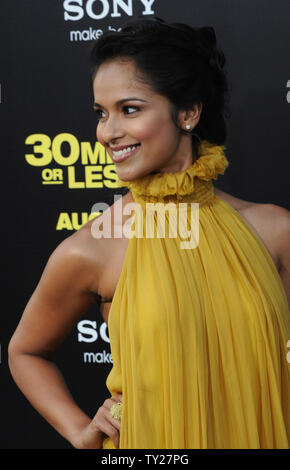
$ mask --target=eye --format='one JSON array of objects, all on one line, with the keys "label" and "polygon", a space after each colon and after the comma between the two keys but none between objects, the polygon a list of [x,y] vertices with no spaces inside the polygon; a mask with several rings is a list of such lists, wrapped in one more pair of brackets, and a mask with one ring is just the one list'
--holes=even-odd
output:
[{"label": "eye", "polygon": [[[141,108],[134,106],[125,106],[124,105],[123,110],[133,109],[134,110],[133,112],[141,110],[139,109]],[[130,113],[125,113],[128,114],[132,114],[132,112],[128,112]]]},{"label": "eye", "polygon": [[[140,108],[136,106],[124,106],[122,109],[125,114],[132,114],[135,112],[140,110]],[[96,113],[97,119],[98,121],[104,117],[104,116],[101,114],[105,112],[103,110],[99,108],[95,108],[94,111],[95,115]],[[131,112],[129,111],[127,110],[131,110]]]},{"label": "eye", "polygon": [[104,112],[100,109],[94,109],[95,115],[96,113],[97,119],[103,118],[102,117],[101,113]]}]

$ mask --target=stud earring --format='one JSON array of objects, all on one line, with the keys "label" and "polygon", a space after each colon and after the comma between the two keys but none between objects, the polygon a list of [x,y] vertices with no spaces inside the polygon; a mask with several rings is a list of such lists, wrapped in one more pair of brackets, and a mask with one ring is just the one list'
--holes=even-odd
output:
[{"label": "stud earring", "polygon": [[191,129],[191,125],[187,124],[186,127],[186,129],[190,130]]}]

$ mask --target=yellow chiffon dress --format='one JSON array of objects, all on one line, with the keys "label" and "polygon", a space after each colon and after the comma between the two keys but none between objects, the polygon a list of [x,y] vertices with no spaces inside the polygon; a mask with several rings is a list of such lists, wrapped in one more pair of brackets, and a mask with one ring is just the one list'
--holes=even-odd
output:
[{"label": "yellow chiffon dress", "polygon": [[[120,181],[120,186],[128,186],[136,204],[132,219],[131,232],[122,270],[110,309],[108,325],[113,365],[106,382],[110,394],[122,393],[123,399],[119,449],[287,449],[290,441],[290,365],[287,361],[287,342],[290,338],[290,314],[285,290],[273,260],[257,233],[237,211],[214,193],[212,180],[223,174],[229,163],[224,152],[226,147],[214,145],[204,140],[200,145],[198,159],[186,169],[175,173],[158,173],[127,182]],[[194,246],[181,247],[182,240],[186,240],[184,218],[195,241]],[[148,211],[148,225],[156,229],[156,236],[144,236],[146,224],[139,223]],[[105,437],[102,449],[115,449],[110,437]],[[192,224],[192,208],[198,209],[198,223]],[[173,221],[184,229],[173,232]],[[165,223],[166,233],[161,229],[160,220]]]}]

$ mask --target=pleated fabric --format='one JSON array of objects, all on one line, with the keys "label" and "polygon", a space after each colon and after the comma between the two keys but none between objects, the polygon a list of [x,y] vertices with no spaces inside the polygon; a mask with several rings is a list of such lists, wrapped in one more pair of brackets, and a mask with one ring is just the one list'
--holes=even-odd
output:
[{"label": "pleated fabric", "polygon": [[[136,205],[131,227],[135,232],[148,209],[148,202],[172,202],[176,205],[167,211],[154,210],[149,219],[157,229],[159,214],[165,221],[168,236],[152,237],[132,236],[129,241],[122,270],[110,309],[108,326],[113,365],[106,382],[110,394],[123,393],[123,403],[119,449],[287,449],[290,442],[290,365],[287,361],[287,342],[290,338],[290,314],[286,295],[280,276],[270,255],[259,236],[241,215],[226,202],[214,194],[212,180],[225,171],[228,164],[223,146],[215,146],[204,140],[200,148],[201,155],[195,163],[182,172],[157,174],[126,183],[132,192]],[[170,223],[185,223],[180,211],[186,214],[186,222],[191,229],[191,209],[198,203],[198,233],[194,230],[197,247],[181,249],[181,236],[170,237]],[[104,438],[103,449],[115,449],[110,438]],[[187,203],[186,210],[180,203]]]}]

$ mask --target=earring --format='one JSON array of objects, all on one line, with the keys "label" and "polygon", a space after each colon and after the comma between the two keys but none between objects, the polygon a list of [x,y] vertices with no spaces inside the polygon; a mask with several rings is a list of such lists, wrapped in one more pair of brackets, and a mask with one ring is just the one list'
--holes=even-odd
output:
[{"label": "earring", "polygon": [[190,130],[191,129],[191,125],[187,124],[186,127],[186,129]]}]

